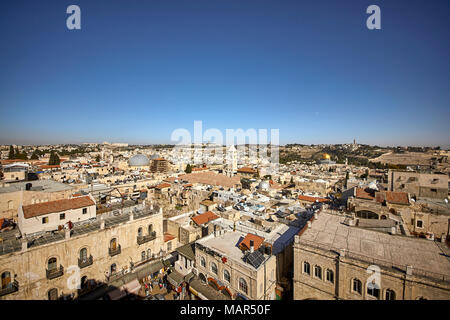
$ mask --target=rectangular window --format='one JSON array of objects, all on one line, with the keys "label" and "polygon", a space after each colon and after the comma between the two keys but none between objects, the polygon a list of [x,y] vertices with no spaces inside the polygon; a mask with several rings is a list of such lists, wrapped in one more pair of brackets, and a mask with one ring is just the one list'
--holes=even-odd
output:
[{"label": "rectangular window", "polygon": [[48,223],[48,217],[43,217],[42,220],[42,224],[44,224]]},{"label": "rectangular window", "polygon": [[82,210],[82,214],[87,214],[87,208],[83,208]]},{"label": "rectangular window", "polygon": [[423,228],[423,221],[419,220],[418,219],[416,223],[418,224],[416,224],[417,228]]},{"label": "rectangular window", "polygon": [[431,189],[431,193],[432,192],[436,193],[437,191],[437,189]]},{"label": "rectangular window", "polygon": [[60,216],[60,220],[64,220],[65,218],[65,213],[61,213]]}]

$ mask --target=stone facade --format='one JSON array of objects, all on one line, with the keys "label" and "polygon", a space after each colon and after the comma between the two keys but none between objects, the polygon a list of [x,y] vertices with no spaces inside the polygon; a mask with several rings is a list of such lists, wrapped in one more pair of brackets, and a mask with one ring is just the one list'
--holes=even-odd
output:
[{"label": "stone facade", "polygon": [[[381,287],[377,297],[369,294],[368,287],[372,274],[368,271],[368,267],[377,263],[362,260],[344,251],[338,252],[301,242],[297,235],[294,247],[294,276],[293,283],[295,300],[310,299],[328,300],[333,299],[356,300],[386,300],[390,299],[401,300],[428,299],[450,299],[450,285],[449,278],[439,279],[439,276],[433,277],[424,276],[411,269],[411,274],[391,267],[380,266],[380,280]],[[355,281],[360,281],[361,287],[360,293],[354,286]],[[321,267],[320,278],[318,271],[316,274],[316,267]],[[305,267],[305,263],[309,263],[309,274]]]},{"label": "stone facade", "polygon": [[[15,292],[0,297],[0,299],[48,299],[49,290],[57,288],[57,297],[66,294],[77,293],[77,288],[71,289],[70,283],[78,283],[83,276],[101,282],[107,282],[111,272],[111,265],[116,264],[115,273],[130,271],[130,264],[135,265],[155,255],[157,256],[164,250],[163,227],[162,211],[138,216],[129,215],[128,220],[109,226],[102,221],[100,227],[96,230],[82,234],[72,235],[66,230],[66,239],[28,248],[25,242],[21,251],[9,253],[0,257],[0,273],[9,272],[13,281],[17,281],[19,289]],[[51,258],[56,258],[57,268],[64,267],[62,274],[52,279],[48,279],[47,273],[48,263]],[[92,256],[92,263],[80,269],[79,264],[80,253],[83,248],[87,249],[87,257]],[[116,239],[116,251],[110,252],[112,239]],[[150,230],[156,232],[155,237],[145,238]],[[138,235],[140,227],[144,241],[138,242]]]}]

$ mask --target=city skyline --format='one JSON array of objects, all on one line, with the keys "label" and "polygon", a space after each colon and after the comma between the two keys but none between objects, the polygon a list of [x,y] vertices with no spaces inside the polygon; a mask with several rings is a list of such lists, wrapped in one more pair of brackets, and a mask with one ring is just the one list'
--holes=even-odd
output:
[{"label": "city skyline", "polygon": [[202,120],[205,128],[230,129],[280,129],[280,143],[327,144],[351,143],[355,137],[358,143],[383,146],[438,146],[449,149],[450,134],[448,124],[450,94],[449,63],[450,46],[445,36],[450,24],[445,14],[450,6],[447,1],[436,1],[431,8],[425,1],[381,2],[382,30],[367,30],[366,25],[368,1],[349,1],[344,4],[328,1],[312,4],[291,2],[260,1],[256,3],[231,1],[160,1],[132,2],[78,1],[81,11],[81,30],[67,30],[66,23],[68,2],[23,2],[1,4],[0,34],[7,45],[0,53],[0,104],[2,108],[0,135],[2,144],[54,144],[113,141],[134,144],[175,144],[169,137],[176,128],[184,128],[192,132],[194,120]]}]

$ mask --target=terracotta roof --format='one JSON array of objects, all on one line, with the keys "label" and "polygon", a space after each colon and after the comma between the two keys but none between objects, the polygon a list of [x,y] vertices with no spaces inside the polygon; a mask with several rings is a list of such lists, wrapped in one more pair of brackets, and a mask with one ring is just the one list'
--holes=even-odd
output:
[{"label": "terracotta roof", "polygon": [[42,169],[49,169],[56,168],[60,168],[60,165],[40,165],[42,166],[38,166]]},{"label": "terracotta roof", "polygon": [[176,237],[171,234],[166,232],[165,234],[164,232],[164,242],[167,242],[171,240],[176,239],[174,238]]},{"label": "terracotta roof", "polygon": [[201,171],[199,172],[181,175],[177,178],[188,181],[190,183],[208,184],[209,185],[222,186],[230,188],[240,184],[240,177],[238,176],[229,177],[222,174],[217,174],[213,172],[209,171]]},{"label": "terracotta roof", "polygon": [[95,202],[88,196],[79,197],[70,199],[66,199],[51,201],[23,206],[23,212],[26,219],[42,215],[53,213],[60,212],[72,209],[76,209],[85,207],[95,205]]},{"label": "terracotta roof", "polygon": [[254,250],[256,250],[261,246],[265,239],[262,237],[249,233],[245,236],[245,238],[240,242],[239,247],[240,245],[241,249],[247,250],[250,249],[250,240],[253,240],[254,246]]},{"label": "terracotta roof", "polygon": [[386,194],[386,202],[400,204],[409,204],[408,194],[404,192],[399,192],[387,191]]},{"label": "terracotta roof", "polygon": [[210,211],[205,212],[205,213],[192,217],[192,219],[197,225],[201,225],[213,220],[219,218],[217,215]]},{"label": "terracotta roof", "polygon": [[162,158],[156,158],[152,160],[159,161],[166,161],[166,159]]},{"label": "terracotta roof", "polygon": [[254,169],[249,167],[243,167],[237,170],[238,174],[239,172],[246,173],[252,173],[256,174],[257,172],[258,171]]},{"label": "terracotta roof", "polygon": [[171,184],[167,183],[162,183],[158,185],[154,188],[161,189],[171,187]]},{"label": "terracotta roof", "polygon": [[299,195],[298,198],[300,200],[312,202],[328,202],[329,200],[325,198],[315,197],[303,195]]},{"label": "terracotta roof", "polygon": [[358,198],[370,200],[372,200],[375,198],[371,194],[364,189],[362,188],[356,188],[356,195],[354,195]]}]

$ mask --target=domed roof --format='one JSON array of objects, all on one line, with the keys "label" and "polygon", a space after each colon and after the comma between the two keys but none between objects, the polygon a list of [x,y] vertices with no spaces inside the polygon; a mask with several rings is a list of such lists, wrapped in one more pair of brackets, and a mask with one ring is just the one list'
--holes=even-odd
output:
[{"label": "domed roof", "polygon": [[152,161],[154,159],[161,158],[159,154],[155,154],[151,156]]},{"label": "domed roof", "polygon": [[149,161],[148,157],[142,154],[136,154],[130,158],[128,162],[129,164],[129,166],[144,166],[149,165]]},{"label": "domed roof", "polygon": [[262,181],[259,185],[259,188],[262,190],[268,190],[270,188],[270,184],[266,181]]},{"label": "domed roof", "polygon": [[325,153],[322,155],[322,159],[327,160],[329,160],[331,157],[329,154]]}]

